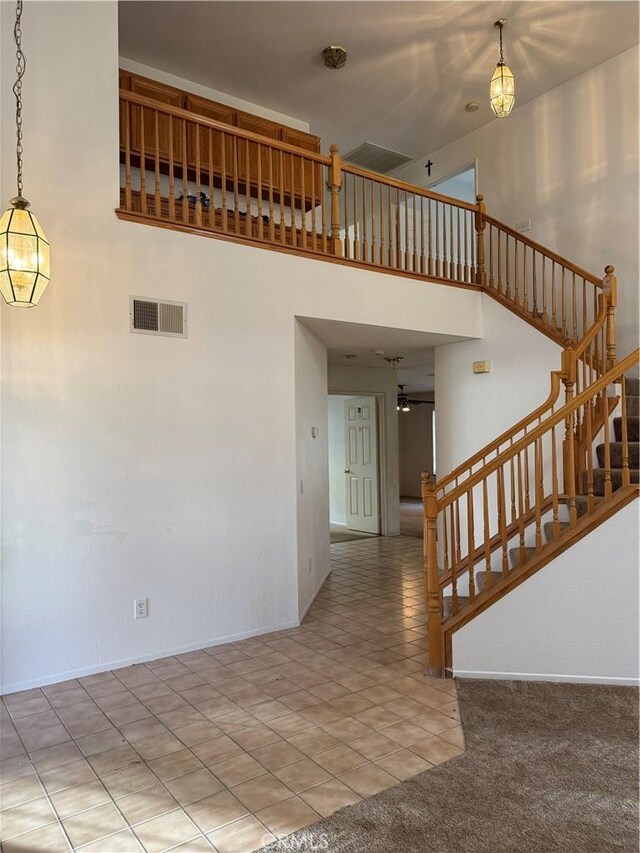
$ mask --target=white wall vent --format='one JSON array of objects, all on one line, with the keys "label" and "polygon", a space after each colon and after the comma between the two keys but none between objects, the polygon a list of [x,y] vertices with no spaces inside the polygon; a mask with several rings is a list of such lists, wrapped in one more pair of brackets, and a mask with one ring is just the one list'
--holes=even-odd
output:
[{"label": "white wall vent", "polygon": [[380,173],[385,174],[409,162],[413,159],[407,155],[394,151],[373,143],[365,142],[343,156],[344,160],[360,167]]},{"label": "white wall vent", "polygon": [[130,296],[130,331],[135,333],[187,338],[187,304],[183,303],[144,297],[138,297]]}]

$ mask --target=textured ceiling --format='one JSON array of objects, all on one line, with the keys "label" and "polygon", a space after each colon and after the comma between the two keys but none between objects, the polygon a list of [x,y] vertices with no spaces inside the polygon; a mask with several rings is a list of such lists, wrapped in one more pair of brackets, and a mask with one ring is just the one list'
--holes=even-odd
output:
[{"label": "textured ceiling", "polygon": [[[323,150],[336,141],[344,153],[367,139],[417,158],[493,119],[487,102],[488,83],[497,59],[497,34],[492,23],[499,17],[509,17],[506,39],[506,58],[516,76],[518,105],[533,98],[630,47],[638,41],[638,4],[634,2],[586,2],[582,0],[514,2],[401,2],[192,2],[188,0],[153,2],[128,1],[119,3],[121,55],[311,123],[311,130],[323,137]],[[339,71],[325,69],[321,56],[322,49],[333,42],[348,48],[348,64]],[[465,113],[464,105],[473,99],[481,104],[478,113]]]}]

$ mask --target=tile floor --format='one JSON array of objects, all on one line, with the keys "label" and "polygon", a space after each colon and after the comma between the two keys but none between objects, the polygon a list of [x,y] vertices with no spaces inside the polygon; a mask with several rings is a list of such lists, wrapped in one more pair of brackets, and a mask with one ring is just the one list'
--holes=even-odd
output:
[{"label": "tile floor", "polygon": [[3,697],[1,712],[0,836],[4,853],[77,850],[104,853],[173,851],[247,853],[459,754],[464,746],[454,682],[424,678],[425,650],[420,539],[370,539],[332,545],[332,572],[301,627]]}]

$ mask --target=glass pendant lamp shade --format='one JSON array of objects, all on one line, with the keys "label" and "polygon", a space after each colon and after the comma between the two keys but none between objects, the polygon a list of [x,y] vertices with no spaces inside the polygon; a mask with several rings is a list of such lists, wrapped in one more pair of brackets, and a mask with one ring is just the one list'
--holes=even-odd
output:
[{"label": "glass pendant lamp shade", "polygon": [[35,215],[27,209],[29,204],[24,198],[12,199],[12,207],[6,210],[0,219],[0,292],[7,303],[19,307],[31,307],[37,304],[49,281],[50,275],[50,263],[49,244]]},{"label": "glass pendant lamp shade", "polygon": [[491,107],[495,115],[500,118],[507,117],[512,110],[515,103],[515,82],[513,74],[507,65],[503,63],[498,63],[490,82],[490,101]]}]

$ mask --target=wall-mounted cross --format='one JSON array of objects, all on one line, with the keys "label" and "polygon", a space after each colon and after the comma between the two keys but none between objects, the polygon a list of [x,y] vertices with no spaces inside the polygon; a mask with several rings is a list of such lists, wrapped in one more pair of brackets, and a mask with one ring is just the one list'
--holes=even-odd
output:
[{"label": "wall-mounted cross", "polygon": [[435,164],[429,159],[425,165],[426,170],[427,169],[428,175],[430,178],[431,174],[431,167]]}]

